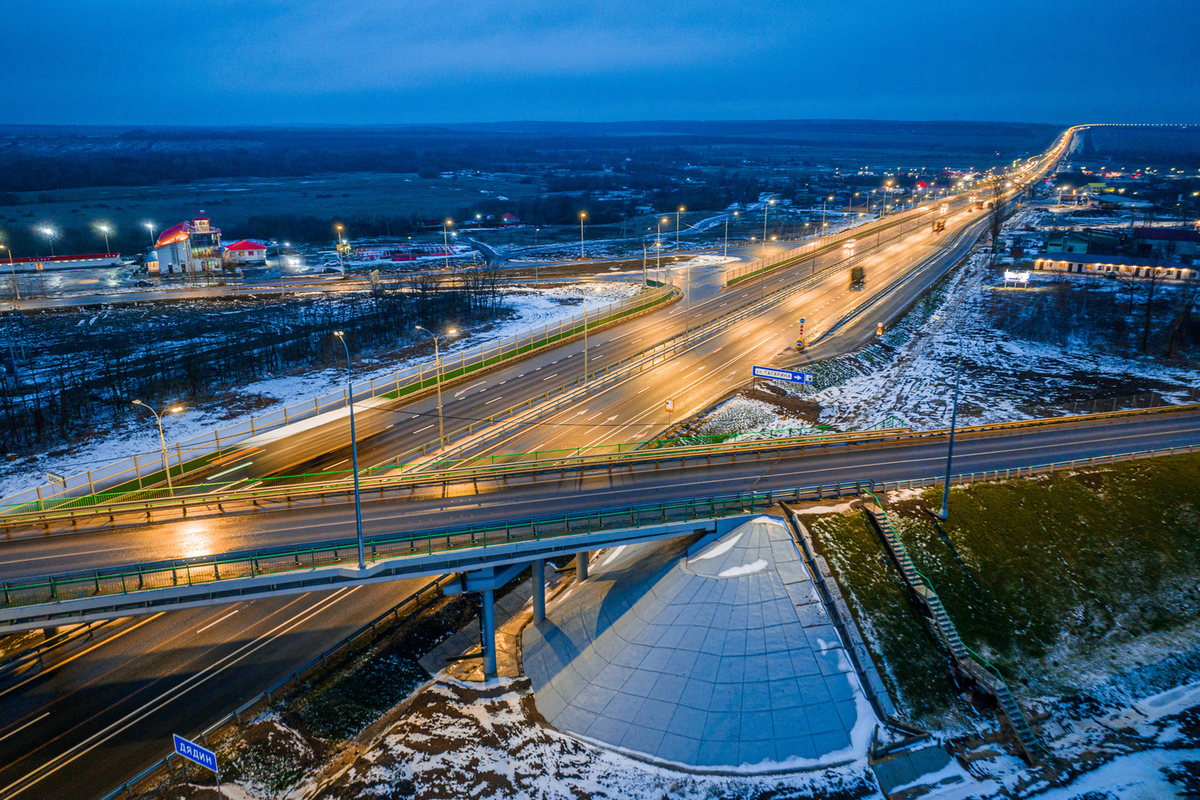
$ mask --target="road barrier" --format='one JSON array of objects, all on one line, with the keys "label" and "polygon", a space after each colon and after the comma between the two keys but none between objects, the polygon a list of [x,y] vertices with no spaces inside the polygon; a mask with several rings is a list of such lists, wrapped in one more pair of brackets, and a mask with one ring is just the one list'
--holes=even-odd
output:
[{"label": "road barrier", "polygon": [[[707,466],[722,458],[730,462],[799,450],[851,446],[891,446],[899,443],[938,440],[948,436],[949,428],[920,431],[902,428],[839,433],[835,432],[736,442],[721,441],[691,444],[678,440],[605,445],[504,455],[441,459],[424,463],[425,472],[405,471],[404,466],[360,470],[360,492],[368,499],[390,492],[414,492],[427,486],[445,489],[454,484],[505,481],[557,473],[564,479],[570,472],[582,477],[590,471],[657,469],[676,462],[681,468],[702,461]],[[266,502],[291,503],[308,499],[353,498],[352,471],[342,471],[331,481],[326,473],[265,479],[261,485],[239,490],[236,482],[200,484],[177,488],[173,497],[164,487],[147,490],[135,498],[102,494],[67,500],[50,509],[9,511],[0,517],[0,522],[9,532],[14,525],[67,520],[74,526],[88,518],[103,514],[113,523],[117,514],[224,512],[229,505],[257,507]],[[958,427],[955,435],[961,439],[983,437],[1039,427],[1088,425],[1109,420],[1200,410],[1200,404],[1119,411],[1072,417],[1062,417]]]},{"label": "road barrier", "polygon": [[[172,478],[176,480],[263,434],[293,426],[346,407],[349,390],[345,389],[253,417],[246,421],[174,443],[166,452]],[[65,478],[61,483],[37,487],[2,499],[3,508],[27,506],[47,508],[64,499],[110,490],[135,492],[165,481],[163,458],[160,451],[140,454]],[[582,335],[585,324],[582,312],[553,325],[548,324],[476,348],[466,348],[452,357],[441,358],[440,373],[443,388],[479,371]],[[439,363],[422,362],[382,378],[371,379],[353,386],[354,402],[405,397],[435,388],[439,374]],[[648,289],[636,296],[589,311],[586,328],[591,331],[651,309],[671,299],[677,291],[673,286]]]},{"label": "road barrier", "polygon": [[[599,509],[585,512],[412,532],[366,539],[364,547],[368,564],[404,556],[441,554],[468,547],[474,548],[626,527],[696,519],[712,519],[769,508],[780,500],[798,502],[861,493],[862,488],[885,490],[939,485],[943,478],[927,477],[922,479],[881,483],[865,480],[761,492],[748,492],[653,504]],[[340,565],[356,557],[357,539],[342,539],[306,546],[282,547],[35,578],[3,581],[3,609],[105,595],[120,596],[147,589],[167,589]],[[1190,445],[1071,460],[1023,467],[955,474],[950,482],[959,484],[1024,477],[1145,458],[1196,452],[1196,445]]]},{"label": "road barrier", "polygon": [[[373,537],[364,540],[364,552],[367,565],[404,557],[430,555],[525,541],[538,541],[610,530],[740,515],[765,510],[780,500],[802,501],[856,495],[875,484],[868,480],[775,491],[737,493],[677,501],[590,510],[584,512],[526,518],[476,525],[458,526]],[[345,566],[357,559],[357,539],[344,539],[292,547],[280,547],[93,570],[43,577],[8,580],[0,584],[0,608],[19,608],[96,597],[122,597],[146,590],[217,585],[224,581],[308,571],[320,568]]]}]

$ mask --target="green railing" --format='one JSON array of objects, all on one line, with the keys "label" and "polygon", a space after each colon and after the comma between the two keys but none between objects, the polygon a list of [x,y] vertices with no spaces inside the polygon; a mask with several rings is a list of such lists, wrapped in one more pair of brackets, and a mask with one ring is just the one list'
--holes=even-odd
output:
[{"label": "green railing", "polygon": [[[765,492],[753,492],[512,520],[478,525],[450,527],[368,538],[363,544],[367,564],[411,556],[421,556],[523,541],[536,541],[617,529],[755,513],[767,509],[779,501],[817,499],[858,494],[874,485],[870,480]],[[2,609],[104,596],[120,596],[140,591],[212,584],[233,580],[357,564],[357,540],[344,539],[301,546],[276,548],[108,568],[48,576],[3,581]]]}]

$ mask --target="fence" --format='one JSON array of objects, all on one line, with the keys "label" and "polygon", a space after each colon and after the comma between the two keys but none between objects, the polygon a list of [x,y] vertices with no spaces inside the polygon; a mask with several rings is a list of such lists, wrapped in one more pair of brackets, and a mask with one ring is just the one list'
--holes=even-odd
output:
[{"label": "fence", "polygon": [[[551,540],[559,537],[648,525],[722,518],[764,510],[781,500],[801,501],[858,494],[875,484],[868,480],[773,491],[736,493],[702,498],[629,506],[411,532],[369,538],[364,541],[364,554],[368,564],[410,556],[424,556],[518,542]],[[345,566],[348,559],[357,560],[357,539],[319,542],[309,546],[284,547],[125,566],[42,577],[4,580],[2,608],[16,608],[97,597],[118,597],[145,590],[212,585],[225,581],[309,571],[319,568]]]},{"label": "fence", "polygon": [[[738,441],[720,437],[704,442],[690,442],[683,439],[658,440],[459,458],[442,456],[421,464],[422,472],[388,466],[359,470],[362,493],[397,491],[415,492],[419,488],[482,480],[512,480],[518,477],[577,471],[581,476],[589,469],[629,468],[648,464],[657,470],[662,463],[704,458],[709,465],[714,458],[756,457],[790,450],[856,444],[876,444],[944,437],[949,429],[912,430],[904,420],[896,419],[902,426],[894,428],[875,426],[863,431],[846,432],[794,430],[795,436]],[[153,488],[134,494],[103,493],[64,500],[41,510],[8,509],[0,519],[5,527],[21,523],[69,520],[74,531],[81,520],[101,514],[134,513],[148,516],[154,511],[223,511],[228,503],[254,504],[271,501],[291,503],[300,500],[353,495],[352,471],[341,471],[266,478],[254,485],[238,488],[239,481],[225,483],[213,482],[178,487],[172,495],[166,488]],[[958,436],[966,437],[1048,426],[1084,424],[1133,416],[1194,411],[1197,406],[1172,406],[1160,408],[1099,413],[1080,417],[1059,417],[959,427]]]},{"label": "fence", "polygon": [[[434,387],[439,378],[444,383],[583,333],[584,317],[581,312],[567,319],[474,348],[468,348],[433,363],[424,362],[381,378],[374,378],[352,387],[354,403],[374,399],[394,399]],[[344,389],[308,401],[268,412],[240,423],[172,444],[166,451],[172,477],[185,474],[207,464],[214,458],[260,435],[310,421],[322,414],[346,408],[349,389]],[[36,488],[4,498],[4,505],[10,508],[30,505],[40,509],[54,501],[118,487],[125,491],[135,491],[166,480],[161,452],[136,455],[66,478],[63,482]],[[587,313],[588,330],[649,309],[667,300],[674,292],[673,287],[658,287]]]},{"label": "fence", "polygon": [[[209,737],[214,735],[221,729],[232,724],[240,726],[243,715],[261,704],[272,704],[274,695],[290,684],[298,686],[314,672],[327,668],[330,660],[336,658],[341,650],[346,650],[347,656],[356,650],[356,642],[369,633],[368,641],[373,640],[385,623],[390,627],[398,623],[400,610],[412,603],[419,603],[420,597],[435,588],[440,589],[444,578],[431,582],[347,636],[288,675],[217,721],[193,738],[209,747]],[[179,763],[181,767],[186,767],[186,763],[178,754],[170,753],[119,787],[103,796],[100,800],[111,800],[123,794],[133,798],[135,787],[164,770],[172,774],[175,769],[174,764]]]}]

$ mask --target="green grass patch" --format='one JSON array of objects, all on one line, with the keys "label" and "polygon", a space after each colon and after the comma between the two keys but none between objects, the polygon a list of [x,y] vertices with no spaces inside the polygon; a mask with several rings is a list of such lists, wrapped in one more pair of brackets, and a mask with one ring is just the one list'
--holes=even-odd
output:
[{"label": "green grass patch", "polygon": [[[1127,666],[1123,659],[1149,641],[1200,644],[1194,624],[1200,600],[1200,455],[1182,455],[996,484],[977,484],[951,492],[951,519],[937,527],[919,508],[940,506],[940,490],[930,489],[920,498],[889,504],[889,513],[916,567],[932,582],[965,642],[995,664],[1014,685],[1042,695],[1086,691],[1098,675]],[[857,513],[819,519],[811,526],[852,599],[853,611],[869,634],[902,706],[917,718],[935,716],[949,709],[952,692],[943,655],[908,602],[907,593],[873,530]]]}]

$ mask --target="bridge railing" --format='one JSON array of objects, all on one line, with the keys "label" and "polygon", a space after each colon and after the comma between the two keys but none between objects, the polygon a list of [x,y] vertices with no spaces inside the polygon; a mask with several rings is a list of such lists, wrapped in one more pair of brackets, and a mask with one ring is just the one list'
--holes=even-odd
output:
[{"label": "bridge railing", "polygon": [[[753,492],[511,520],[487,524],[450,527],[368,538],[363,543],[367,564],[406,557],[494,545],[693,520],[720,518],[765,510],[781,500],[797,501],[856,495],[875,484],[865,480],[779,491]],[[225,581],[337,566],[357,566],[357,540],[343,539],[293,547],[276,548],[106,568],[48,576],[3,581],[0,608],[11,608],[97,597],[126,595],[140,591],[216,584]]]},{"label": "bridge railing", "polygon": [[[496,455],[441,459],[424,463],[420,472],[408,470],[406,464],[359,470],[361,492],[366,495],[477,480],[498,480],[577,470],[631,468],[700,459],[754,457],[791,450],[833,446],[886,444],[900,441],[939,438],[949,434],[948,428],[919,431],[906,428],[877,429],[849,432],[799,430],[794,435],[735,441],[690,442],[685,440],[652,441]],[[235,482],[213,482],[177,487],[172,495],[164,486],[133,494],[104,493],[69,499],[43,511],[32,510],[0,512],[0,527],[68,520],[74,525],[91,517],[129,513],[225,511],[226,506],[353,496],[352,471],[338,471],[268,478],[246,488]],[[1045,426],[1074,425],[1113,419],[1194,410],[1200,406],[1188,405],[1106,412],[1074,417],[1059,417],[958,427],[959,437],[979,436]]]}]

